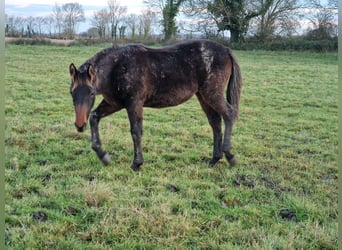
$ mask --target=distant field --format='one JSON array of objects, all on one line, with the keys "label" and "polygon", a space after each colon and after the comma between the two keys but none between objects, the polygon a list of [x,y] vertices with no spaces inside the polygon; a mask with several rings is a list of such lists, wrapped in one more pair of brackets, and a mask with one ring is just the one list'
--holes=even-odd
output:
[{"label": "distant field", "polygon": [[104,148],[112,154],[112,164],[103,166],[91,149],[89,128],[80,135],[74,127],[74,113],[69,91],[68,65],[73,62],[78,66],[102,47],[19,46],[7,45],[5,52],[6,58],[5,115],[6,119],[5,138],[6,151],[5,188],[5,243],[7,249],[337,249],[337,80],[337,54],[324,54],[295,52],[235,51],[242,69],[244,83],[239,120],[235,124],[232,137],[233,149],[239,160],[239,165],[230,168],[224,159],[213,169],[206,164],[212,153],[212,135],[205,116],[195,98],[180,106],[162,110],[145,109],[143,144],[145,162],[140,172],[132,172],[129,167],[132,159],[132,144],[126,112],[121,111],[101,121],[100,130]]}]

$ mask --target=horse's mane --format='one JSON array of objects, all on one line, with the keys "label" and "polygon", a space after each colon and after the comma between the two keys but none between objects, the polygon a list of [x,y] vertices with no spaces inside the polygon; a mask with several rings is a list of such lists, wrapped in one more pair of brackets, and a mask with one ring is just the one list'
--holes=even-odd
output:
[{"label": "horse's mane", "polygon": [[80,68],[84,66],[85,67],[89,66],[89,64],[95,64],[100,61],[105,57],[109,55],[107,54],[111,54],[118,48],[114,47],[110,47],[102,50],[98,52],[92,57],[87,60]]}]

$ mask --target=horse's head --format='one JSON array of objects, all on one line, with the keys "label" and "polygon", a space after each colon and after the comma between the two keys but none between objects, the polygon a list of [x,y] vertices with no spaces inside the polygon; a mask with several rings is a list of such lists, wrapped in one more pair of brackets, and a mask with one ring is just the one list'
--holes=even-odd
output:
[{"label": "horse's head", "polygon": [[83,132],[86,127],[90,112],[94,104],[95,100],[95,88],[93,84],[95,79],[95,73],[93,65],[90,64],[82,66],[80,70],[77,70],[74,64],[70,64],[69,68],[71,79],[70,93],[72,96],[75,109],[76,118],[75,123],[76,129],[77,127],[78,132]]}]

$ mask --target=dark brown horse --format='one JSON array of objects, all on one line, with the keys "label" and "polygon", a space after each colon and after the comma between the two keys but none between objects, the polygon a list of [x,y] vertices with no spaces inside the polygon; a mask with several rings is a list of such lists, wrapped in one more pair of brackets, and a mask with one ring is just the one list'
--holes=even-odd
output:
[{"label": "dark brown horse", "polygon": [[[239,104],[242,82],[240,68],[230,49],[219,44],[208,40],[194,40],[168,47],[156,49],[148,48],[142,45],[128,45],[123,47],[104,49],[96,54],[77,69],[72,63],[69,68],[71,79],[70,92],[72,96],[76,114],[75,126],[79,132],[84,131],[90,113],[90,120],[92,143],[92,147],[103,163],[107,165],[110,161],[110,155],[102,150],[98,127],[100,119],[124,108],[127,111],[130,123],[130,129],[134,145],[134,158],[131,168],[136,171],[143,163],[143,158],[141,145],[143,116],[143,107],[151,107],[158,108],[174,106],[183,103],[196,94],[202,108],[206,115],[213,131],[213,156],[209,164],[214,165],[221,159],[224,152],[228,162],[233,166],[237,160],[231,152],[231,144],[230,140],[233,123],[239,112]],[[103,99],[97,108],[91,112],[96,95],[102,95]],[[225,128],[223,137],[221,125],[222,117],[224,122]],[[226,99],[223,95],[227,86]]]}]

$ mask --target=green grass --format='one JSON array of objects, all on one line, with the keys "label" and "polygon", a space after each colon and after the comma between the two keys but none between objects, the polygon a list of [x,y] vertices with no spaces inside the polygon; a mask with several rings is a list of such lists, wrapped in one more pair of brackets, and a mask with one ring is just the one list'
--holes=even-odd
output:
[{"label": "green grass", "polygon": [[[112,163],[106,167],[101,164],[91,147],[89,127],[85,133],[79,134],[74,127],[74,113],[69,92],[68,66],[72,61],[78,66],[95,53],[100,47],[6,46],[5,154],[5,227],[6,249],[337,249],[337,65],[337,54],[322,54],[298,52],[235,51],[242,69],[244,81],[239,120],[235,124],[232,137],[233,149],[239,160],[239,165],[230,168],[224,159],[213,169],[206,164],[212,153],[212,137],[209,125],[195,98],[180,106],[162,110],[145,109],[143,145],[145,162],[140,173],[132,172],[129,167],[133,156],[127,116],[124,110],[101,121],[100,130],[104,148],[112,154]],[[37,212],[43,212],[47,217],[37,220]]]}]

